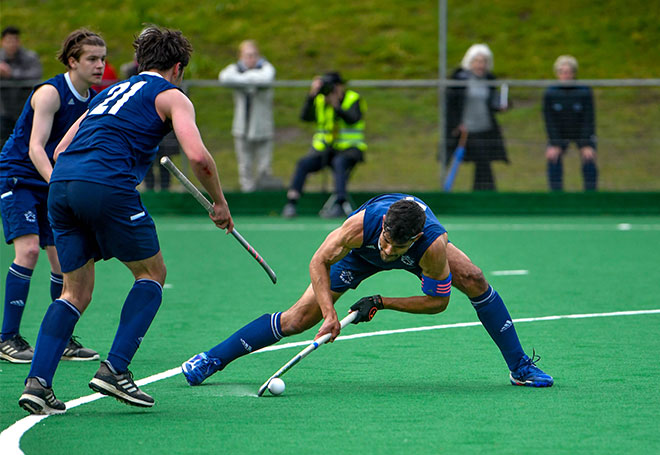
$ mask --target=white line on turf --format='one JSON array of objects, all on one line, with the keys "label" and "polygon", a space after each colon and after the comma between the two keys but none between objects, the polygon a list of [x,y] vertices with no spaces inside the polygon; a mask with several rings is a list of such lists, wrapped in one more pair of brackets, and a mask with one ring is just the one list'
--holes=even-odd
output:
[{"label": "white line on turf", "polygon": [[[48,416],[28,416],[16,422],[0,433],[0,448],[4,455],[25,455],[20,449],[20,439],[24,433]],[[649,310],[640,310],[603,313],[573,314],[514,319],[514,323],[522,323],[559,320],[564,319],[579,319],[603,317],[610,317],[631,316],[651,314],[660,314],[660,309],[653,309]],[[368,337],[435,330],[477,326],[481,325],[479,321],[427,326],[362,333],[337,337],[336,341],[350,340]],[[171,377],[180,373],[181,369],[177,367],[137,381],[136,385],[141,386]],[[309,345],[313,340],[306,340],[267,347],[253,353],[254,354]],[[66,402],[67,411],[80,405],[92,402],[104,397],[102,394],[96,393]]]},{"label": "white line on turf", "polygon": [[492,275],[499,276],[523,275],[528,275],[530,271],[526,270],[501,270],[499,271],[495,271],[491,272]]}]

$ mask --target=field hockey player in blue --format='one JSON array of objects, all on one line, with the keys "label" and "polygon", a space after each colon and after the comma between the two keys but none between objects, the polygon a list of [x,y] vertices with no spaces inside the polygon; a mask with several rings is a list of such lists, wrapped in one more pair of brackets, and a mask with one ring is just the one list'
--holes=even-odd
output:
[{"label": "field hockey player in blue", "polygon": [[[53,168],[53,154],[57,145],[70,127],[86,110],[95,93],[90,86],[100,83],[105,66],[106,46],[102,37],[88,30],[81,29],[71,32],[63,43],[58,57],[68,70],[36,86],[27,101],[12,134],[0,153],[0,205],[6,242],[14,246],[15,258],[9,269],[5,284],[4,314],[0,339],[0,358],[13,363],[31,363],[34,350],[20,334],[20,325],[27,300],[32,274],[38,260],[40,247],[46,250],[51,269],[50,280],[50,293],[53,301],[61,296],[63,280],[54,242],[53,234],[47,218],[48,185]],[[67,360],[95,360],[100,358],[95,351],[83,347],[75,338],[71,336],[61,358]]]},{"label": "field hockey player in blue", "polygon": [[356,288],[365,279],[381,271],[396,269],[406,270],[420,278],[422,295],[399,298],[384,297],[377,295],[362,298],[350,308],[359,313],[354,323],[370,321],[378,310],[386,309],[410,313],[433,314],[443,312],[448,306],[452,285],[468,296],[481,322],[500,350],[510,372],[510,382],[515,385],[538,387],[553,386],[553,378],[538,368],[535,360],[526,355],[520,343],[510,315],[500,296],[486,280],[481,270],[458,248],[448,241],[448,234],[427,205],[417,197],[401,194],[386,194],[371,199],[350,215],[344,224],[329,234],[313,256],[310,265],[311,284],[297,302],[286,311],[263,315],[237,331],[223,342],[209,350],[196,355],[182,365],[183,374],[190,385],[197,385],[239,357],[277,342],[282,338],[308,330],[323,320],[315,339],[327,333],[331,333],[330,342],[338,336],[341,328],[334,305],[345,291]]},{"label": "field hockey player in blue", "polygon": [[193,104],[178,88],[193,48],[186,38],[178,31],[149,26],[136,38],[134,45],[140,73],[101,92],[90,104],[88,112],[73,125],[55,151],[56,164],[51,179],[48,210],[64,277],[63,295],[51,304],[42,322],[31,367],[19,405],[32,414],[64,413],[67,406],[53,394],[52,382],[61,354],[78,320],[90,302],[94,284],[94,261],[115,257],[124,263],[134,275],[135,281],[123,305],[116,335],[108,354],[89,384],[92,389],[133,406],[152,407],[154,399],[137,387],[128,368],[160,306],[166,270],[153,221],[142,204],[136,186],[141,182],[156,156],[157,146],[165,135],[173,129],[194,173],[214,201],[210,218],[219,228],[233,230],[233,222],[220,183],[215,162],[204,145],[196,124]]}]

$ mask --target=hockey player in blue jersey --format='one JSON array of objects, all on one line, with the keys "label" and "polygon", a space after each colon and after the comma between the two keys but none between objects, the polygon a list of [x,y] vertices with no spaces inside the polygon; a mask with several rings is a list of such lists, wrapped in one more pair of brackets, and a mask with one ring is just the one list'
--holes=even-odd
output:
[{"label": "hockey player in blue jersey", "polygon": [[[51,267],[50,282],[50,293],[53,300],[61,295],[63,281],[52,232],[47,217],[47,206],[48,186],[53,168],[53,155],[55,148],[70,127],[86,110],[95,93],[90,87],[101,80],[105,65],[106,50],[105,41],[98,35],[83,28],[70,33],[63,43],[57,58],[67,67],[67,71],[37,85],[27,101],[12,134],[0,153],[0,205],[6,242],[14,246],[15,258],[9,269],[5,284],[4,314],[0,339],[0,358],[13,363],[31,363],[34,350],[20,334],[20,324],[27,300],[32,274],[38,259],[40,247],[46,250]],[[95,351],[83,347],[73,336],[65,348],[62,358],[68,360],[94,360],[100,358]]]},{"label": "hockey player in blue jersey", "polygon": [[395,269],[407,270],[420,278],[422,295],[399,298],[384,297],[377,295],[362,298],[350,308],[359,313],[355,323],[370,321],[378,310],[386,309],[410,313],[433,314],[443,312],[448,306],[452,285],[468,296],[481,322],[500,350],[510,371],[510,382],[515,385],[542,387],[552,386],[553,378],[538,368],[522,349],[510,316],[499,294],[489,285],[480,269],[459,249],[448,241],[448,234],[427,205],[417,197],[401,194],[386,194],[372,199],[352,213],[342,226],[331,232],[313,256],[310,265],[311,284],[297,302],[285,312],[264,315],[240,329],[220,344],[207,351],[196,355],[182,365],[183,374],[190,385],[197,385],[235,359],[256,350],[275,343],[283,337],[301,333],[324,320],[315,338],[331,332],[331,342],[338,336],[341,328],[334,305],[345,291],[356,288],[363,280],[381,271]]},{"label": "hockey player in blue jersey", "polygon": [[149,26],[134,41],[139,74],[105,89],[90,103],[88,111],[69,130],[55,151],[56,164],[51,179],[48,210],[64,277],[64,292],[50,306],[42,322],[31,367],[19,405],[32,414],[52,414],[65,412],[67,406],[53,394],[52,382],[59,358],[76,323],[90,302],[93,290],[95,261],[115,257],[123,262],[133,273],[135,280],[123,306],[115,338],[107,356],[89,384],[92,389],[134,406],[152,407],[154,399],[137,387],[128,368],[161,303],[166,271],[153,221],[143,205],[136,189],[156,155],[158,142],[173,129],[194,173],[214,201],[211,219],[218,227],[232,231],[233,223],[220,183],[215,162],[203,143],[194,119],[194,106],[176,85],[182,81],[184,68],[188,64],[192,48],[187,39],[178,31]]}]

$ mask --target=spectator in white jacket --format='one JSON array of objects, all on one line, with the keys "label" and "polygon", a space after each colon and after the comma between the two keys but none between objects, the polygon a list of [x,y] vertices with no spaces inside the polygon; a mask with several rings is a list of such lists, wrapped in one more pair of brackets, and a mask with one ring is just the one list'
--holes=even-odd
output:
[{"label": "spectator in white jacket", "polygon": [[239,45],[239,60],[223,69],[219,74],[220,81],[234,88],[234,115],[232,128],[238,165],[240,187],[243,192],[250,192],[259,189],[273,189],[282,187],[282,182],[272,176],[272,162],[274,127],[273,114],[273,88],[266,86],[275,79],[275,67],[261,56],[256,41],[246,40]]}]

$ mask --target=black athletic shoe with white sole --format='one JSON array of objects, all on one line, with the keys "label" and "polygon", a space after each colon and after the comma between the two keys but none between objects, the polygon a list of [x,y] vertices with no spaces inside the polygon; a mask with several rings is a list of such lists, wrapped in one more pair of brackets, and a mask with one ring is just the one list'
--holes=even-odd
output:
[{"label": "black athletic shoe with white sole", "polygon": [[63,414],[66,410],[66,405],[61,401],[56,398],[51,388],[43,386],[38,378],[28,378],[26,382],[26,386],[18,402],[21,407],[31,414],[42,415]]},{"label": "black athletic shoe with white sole", "polygon": [[72,336],[69,341],[62,355],[61,360],[76,361],[84,361],[99,360],[99,354],[95,351],[91,349],[84,347],[78,340],[76,336]]},{"label": "black athletic shoe with white sole", "polygon": [[4,341],[0,342],[0,358],[8,361],[12,363],[31,363],[34,354],[34,350],[26,340],[19,334]]},{"label": "black athletic shoe with white sole", "polygon": [[102,394],[113,397],[120,401],[130,405],[141,407],[152,407],[154,404],[154,399],[149,395],[140,390],[133,380],[132,373],[128,370],[123,373],[116,373],[114,369],[107,361],[102,361],[100,367],[94,377],[89,383],[89,387],[93,390]]}]

